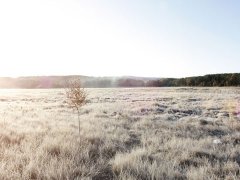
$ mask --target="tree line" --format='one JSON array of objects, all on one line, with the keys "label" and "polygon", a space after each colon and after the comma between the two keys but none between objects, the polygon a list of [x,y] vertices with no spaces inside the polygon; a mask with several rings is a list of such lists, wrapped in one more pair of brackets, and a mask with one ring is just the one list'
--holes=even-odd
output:
[{"label": "tree line", "polygon": [[147,87],[164,87],[190,86],[208,87],[212,87],[219,86],[219,87],[226,86],[240,86],[240,73],[229,73],[227,74],[213,74],[209,75],[192,77],[180,78],[179,79],[175,78],[166,78],[157,80],[149,81],[146,84]]},{"label": "tree line", "polygon": [[202,76],[191,77],[181,78],[165,78],[150,80],[143,80],[131,78],[121,78],[114,81],[110,79],[100,79],[93,81],[87,81],[84,83],[85,87],[168,87],[189,86],[208,87],[212,87],[219,86],[217,87],[228,86],[240,86],[240,73],[228,73],[224,74],[213,74]]},{"label": "tree line", "polygon": [[27,88],[31,89],[40,88],[65,88],[66,82],[77,77],[81,79],[83,87],[90,88],[100,88],[123,87],[167,87],[190,86],[209,87],[220,86],[218,87],[225,86],[240,86],[240,73],[229,73],[227,74],[213,74],[209,75],[192,77],[180,78],[158,78],[160,79],[154,78],[140,78],[136,77],[136,78],[132,77],[112,78],[111,77],[105,78],[90,77],[80,76],[53,76],[31,77],[9,78],[0,78],[0,88]]}]

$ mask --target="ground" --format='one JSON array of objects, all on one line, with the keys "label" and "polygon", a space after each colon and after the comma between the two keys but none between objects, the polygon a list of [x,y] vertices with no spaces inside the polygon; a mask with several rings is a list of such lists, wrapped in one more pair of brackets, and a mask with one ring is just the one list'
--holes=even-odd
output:
[{"label": "ground", "polygon": [[134,180],[153,179],[239,179],[240,153],[240,88],[152,88],[86,89],[88,96],[87,103],[81,110],[81,131],[79,135],[77,114],[67,106],[64,90],[0,90],[0,110],[1,115],[0,124],[0,179],[101,179],[129,179]]}]

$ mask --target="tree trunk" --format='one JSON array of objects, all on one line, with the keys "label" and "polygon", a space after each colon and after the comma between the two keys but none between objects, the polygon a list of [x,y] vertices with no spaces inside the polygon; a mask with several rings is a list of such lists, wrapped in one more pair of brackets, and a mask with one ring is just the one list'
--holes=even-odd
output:
[{"label": "tree trunk", "polygon": [[80,113],[78,109],[77,114],[78,112],[78,117],[79,129],[79,136],[80,134]]}]

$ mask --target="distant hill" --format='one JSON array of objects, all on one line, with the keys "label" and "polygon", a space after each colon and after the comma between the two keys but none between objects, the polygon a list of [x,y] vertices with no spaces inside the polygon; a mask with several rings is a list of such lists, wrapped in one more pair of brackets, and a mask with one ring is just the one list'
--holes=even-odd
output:
[{"label": "distant hill", "polygon": [[28,89],[43,88],[64,88],[69,80],[78,78],[82,80],[81,81],[84,87],[89,88],[97,88],[120,87],[162,87],[193,86],[240,86],[240,73],[230,73],[226,74],[214,74],[202,76],[181,78],[159,78],[137,77],[132,76],[114,77],[95,77],[75,75],[63,76],[34,76],[13,78],[7,77],[0,77],[0,88],[24,88]]},{"label": "distant hill", "polygon": [[21,88],[25,89],[50,88],[62,88],[66,87],[68,81],[72,79],[80,79],[82,83],[83,86],[87,88],[97,88],[118,87],[144,87],[146,83],[150,80],[157,80],[157,78],[134,77],[101,77],[95,77],[76,75],[73,75],[69,76],[31,76],[14,78],[6,77],[0,77],[0,88]]}]

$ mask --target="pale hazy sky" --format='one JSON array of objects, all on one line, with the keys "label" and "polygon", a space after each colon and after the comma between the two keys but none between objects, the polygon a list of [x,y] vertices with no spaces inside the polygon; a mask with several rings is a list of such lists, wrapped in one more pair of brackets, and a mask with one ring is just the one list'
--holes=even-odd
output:
[{"label": "pale hazy sky", "polygon": [[240,0],[234,0],[109,0],[0,0],[0,76],[57,75],[76,74],[98,76],[119,76],[123,75],[169,77],[180,77],[213,73],[234,72],[240,72]]}]

